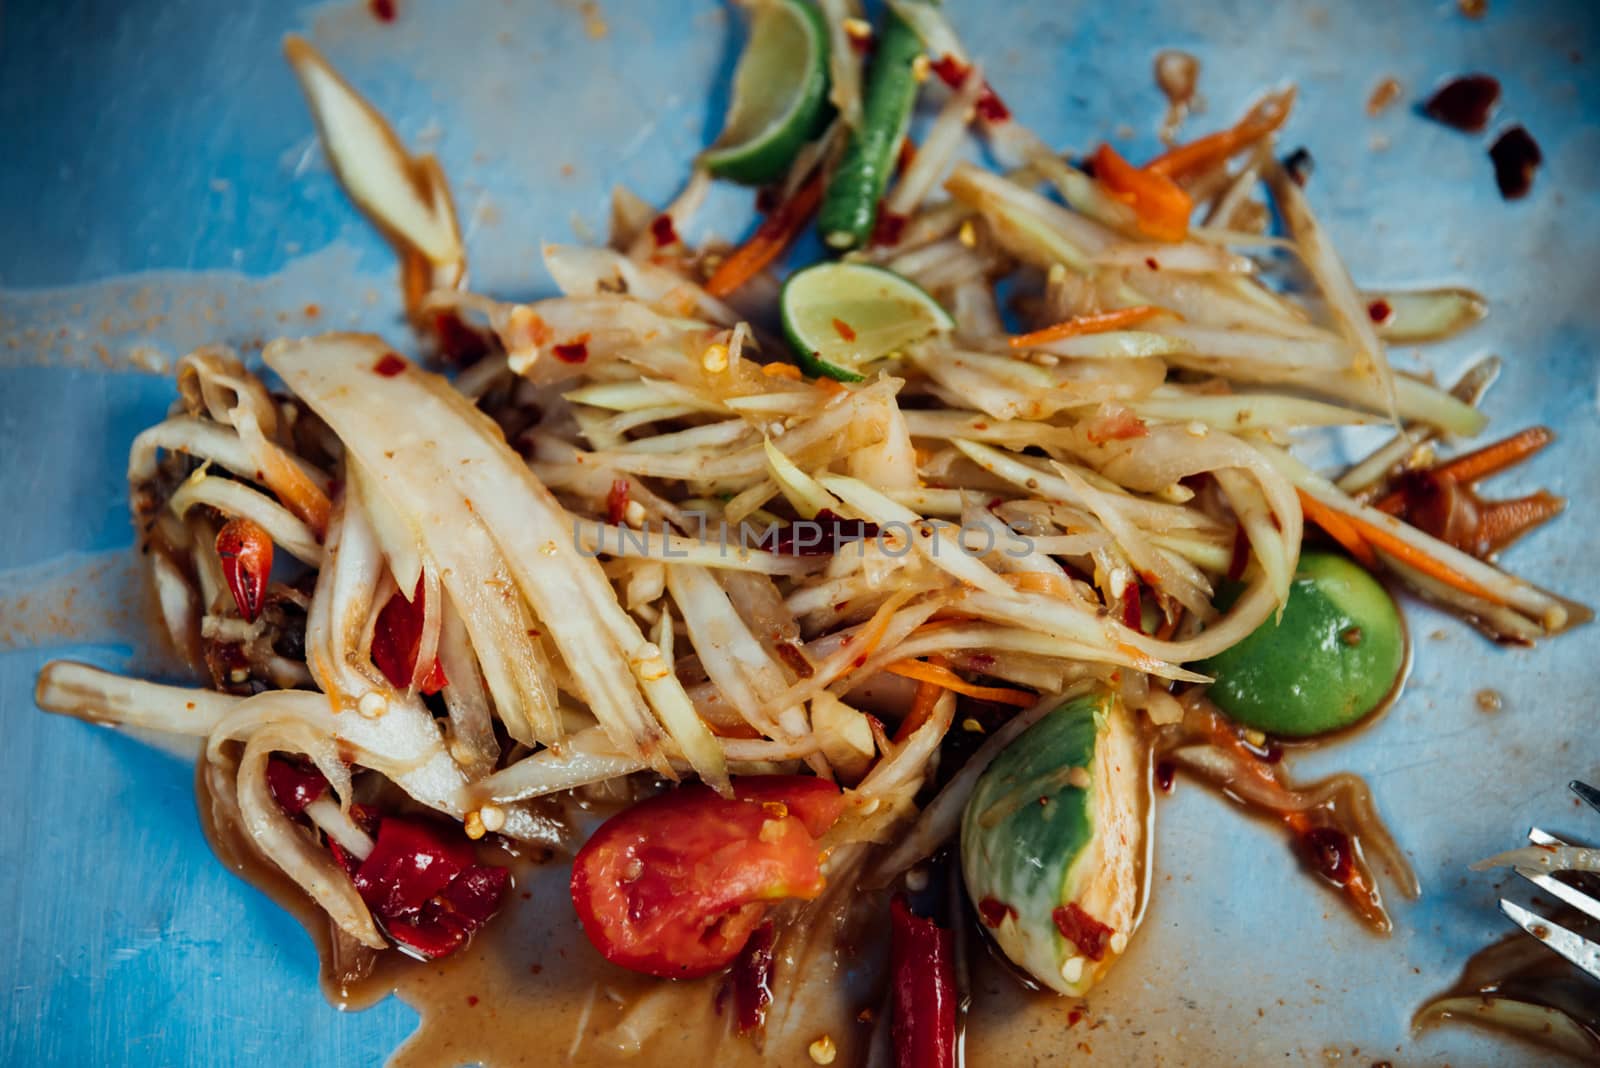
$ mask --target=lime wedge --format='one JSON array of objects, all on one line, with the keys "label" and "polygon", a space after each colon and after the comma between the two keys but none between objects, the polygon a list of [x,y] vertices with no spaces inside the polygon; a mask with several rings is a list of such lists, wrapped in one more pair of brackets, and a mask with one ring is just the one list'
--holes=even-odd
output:
[{"label": "lime wedge", "polygon": [[748,184],[764,184],[783,176],[802,145],[810,138],[825,107],[828,88],[828,31],[820,11],[808,0],[762,0],[754,6],[750,35],[737,67],[732,88],[732,102],[718,141],[701,156],[701,164],[717,177]]},{"label": "lime wedge", "polygon": [[926,291],[894,272],[864,264],[845,262],[820,263],[789,276],[780,295],[783,330],[804,371],[813,376],[824,375],[842,381],[861,381],[864,367],[928,336],[954,329],[954,320]]}]

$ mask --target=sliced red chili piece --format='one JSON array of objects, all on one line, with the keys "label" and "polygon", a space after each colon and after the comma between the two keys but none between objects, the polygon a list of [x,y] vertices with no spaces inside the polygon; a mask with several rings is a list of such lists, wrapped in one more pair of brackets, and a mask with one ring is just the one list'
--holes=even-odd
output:
[{"label": "sliced red chili piece", "polygon": [[[399,591],[395,593],[380,612],[375,624],[371,649],[374,662],[394,687],[403,690],[410,687],[420,646],[425,610],[423,582],[420,575],[412,598],[409,602]],[[419,689],[424,694],[436,693],[449,682],[436,658]]]},{"label": "sliced red chili piece", "polygon": [[[386,933],[398,944],[425,958],[439,958],[455,951],[496,912],[511,879],[506,868],[476,864],[475,851],[459,829],[424,820],[388,816],[381,821],[373,850],[352,875],[357,891],[382,924]],[[335,859],[348,865],[348,854],[335,848]]]},{"label": "sliced red chili piece", "polygon": [[269,759],[266,770],[266,778],[269,790],[279,807],[290,817],[296,817],[302,814],[306,807],[329,790],[329,782],[316,768],[282,757],[275,756]]},{"label": "sliced red chili piece", "polygon": [[1092,917],[1074,901],[1053,910],[1051,918],[1064,939],[1073,944],[1082,955],[1093,961],[1102,961],[1114,930]]},{"label": "sliced red chili piece", "polygon": [[891,904],[891,928],[892,1036],[898,1068],[953,1068],[955,1061],[956,1023],[956,997],[951,933],[931,920],[913,915],[903,896],[896,896]]}]

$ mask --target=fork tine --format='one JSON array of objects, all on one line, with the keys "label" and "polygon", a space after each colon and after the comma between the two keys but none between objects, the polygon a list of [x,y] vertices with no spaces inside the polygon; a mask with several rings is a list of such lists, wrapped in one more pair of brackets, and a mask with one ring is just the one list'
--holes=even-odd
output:
[{"label": "fork tine", "polygon": [[1592,977],[1600,980],[1600,945],[1507,899],[1501,899],[1499,903],[1504,914],[1530,935]]},{"label": "fork tine", "polygon": [[1545,874],[1521,867],[1515,867],[1515,873],[1555,897],[1595,919],[1600,919],[1600,902],[1570,885]]},{"label": "fork tine", "polygon": [[1594,809],[1600,812],[1600,789],[1578,780],[1569,781],[1569,789]]}]

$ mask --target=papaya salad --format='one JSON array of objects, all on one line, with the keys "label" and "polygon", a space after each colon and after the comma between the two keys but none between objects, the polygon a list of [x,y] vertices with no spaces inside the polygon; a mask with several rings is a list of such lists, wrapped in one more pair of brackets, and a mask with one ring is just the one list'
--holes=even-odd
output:
[{"label": "papaya salad", "polygon": [[[1358,288],[1314,212],[1309,156],[1280,142],[1296,91],[1273,87],[1232,123],[1135,162],[1107,143],[1058,150],[1027,129],[933,2],[893,0],[875,25],[849,0],[755,0],[724,129],[664,210],[619,189],[604,247],[544,246],[558,295],[522,304],[472,290],[453,198],[438,160],[409,152],[379,114],[303,39],[285,46],[337,179],[398,253],[412,343],[339,333],[271,341],[256,367],[220,344],[181,358],[172,413],[131,444],[131,504],[165,628],[204,685],[145,682],[69,661],[46,666],[36,696],[45,711],[200,738],[203,806],[327,915],[336,955],[353,974],[385,954],[439,961],[497,933],[516,881],[506,853],[571,857],[570,908],[599,958],[664,982],[724,975],[728,1029],[787,1057],[796,1041],[817,1061],[953,1065],[969,955],[986,944],[1040,990],[1082,997],[1135,939],[1151,882],[1152,805],[1180,771],[1281,828],[1285,855],[1375,932],[1391,927],[1384,896],[1419,887],[1361,778],[1296,779],[1284,754],[1372,718],[1397,692],[1410,653],[1392,589],[1427,598],[1500,641],[1532,644],[1588,619],[1587,610],[1494,565],[1496,552],[1562,509],[1553,495],[1486,500],[1475,486],[1549,443],[1537,426],[1476,448],[1492,358],[1445,387],[1392,365],[1387,347],[1452,337],[1485,314],[1481,297],[1461,289],[1378,292]],[[814,1034],[788,1012],[797,985],[848,966],[871,977],[855,1031]],[[688,239],[713,181],[759,186],[760,222],[741,244]],[[1387,427],[1387,443],[1341,471],[1317,470],[1294,451],[1305,431]]]}]

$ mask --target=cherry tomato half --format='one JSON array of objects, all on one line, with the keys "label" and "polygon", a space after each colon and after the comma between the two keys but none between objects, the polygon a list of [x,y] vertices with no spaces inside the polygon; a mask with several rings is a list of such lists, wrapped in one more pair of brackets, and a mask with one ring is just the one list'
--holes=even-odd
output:
[{"label": "cherry tomato half", "polygon": [[605,822],[574,858],[571,895],[587,937],[609,961],[631,970],[668,978],[694,978],[726,966],[745,945],[771,903],[788,898],[814,899],[824,888],[817,838],[836,821],[846,803],[836,784],[806,776],[756,776],[735,781],[735,799],[725,799],[702,784],[681,787],[635,805]]}]

